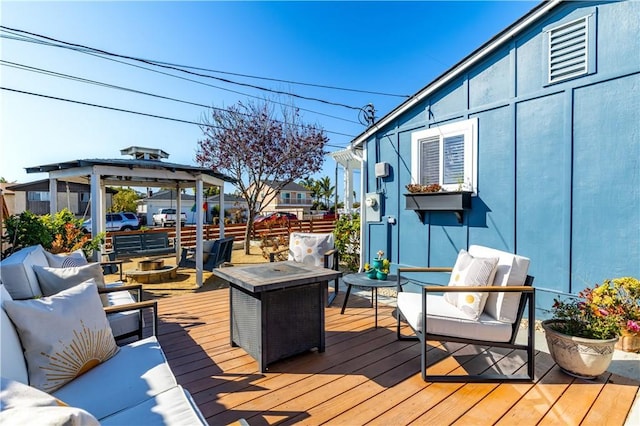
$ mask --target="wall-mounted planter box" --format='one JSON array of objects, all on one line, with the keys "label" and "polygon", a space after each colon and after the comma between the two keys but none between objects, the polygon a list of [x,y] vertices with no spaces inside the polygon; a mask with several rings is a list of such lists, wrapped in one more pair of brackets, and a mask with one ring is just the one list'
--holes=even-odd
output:
[{"label": "wall-mounted planter box", "polygon": [[415,210],[423,222],[425,213],[431,211],[449,211],[455,213],[459,223],[462,223],[464,210],[471,208],[471,196],[472,192],[466,191],[460,192],[444,192],[422,193],[410,193],[404,194],[406,203],[406,210]]}]

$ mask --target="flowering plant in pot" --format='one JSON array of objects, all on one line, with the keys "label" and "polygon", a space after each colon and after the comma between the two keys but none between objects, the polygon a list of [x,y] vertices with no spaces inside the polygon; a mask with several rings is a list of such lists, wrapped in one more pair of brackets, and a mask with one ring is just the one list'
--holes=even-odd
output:
[{"label": "flowering plant in pot", "polygon": [[634,278],[626,277],[605,281],[601,284],[583,290],[574,298],[567,300],[555,300],[552,308],[553,318],[542,322],[551,355],[559,366],[567,373],[584,378],[593,378],[603,373],[609,365],[620,334],[639,329],[637,320],[640,320],[640,282]]}]

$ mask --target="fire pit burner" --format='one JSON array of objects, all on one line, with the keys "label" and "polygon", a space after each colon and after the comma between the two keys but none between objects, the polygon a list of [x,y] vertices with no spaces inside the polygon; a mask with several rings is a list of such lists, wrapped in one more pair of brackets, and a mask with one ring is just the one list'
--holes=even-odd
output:
[{"label": "fire pit burner", "polygon": [[164,260],[162,259],[144,259],[146,260],[139,261],[138,264],[138,270],[141,271],[154,271],[163,269],[164,265]]}]

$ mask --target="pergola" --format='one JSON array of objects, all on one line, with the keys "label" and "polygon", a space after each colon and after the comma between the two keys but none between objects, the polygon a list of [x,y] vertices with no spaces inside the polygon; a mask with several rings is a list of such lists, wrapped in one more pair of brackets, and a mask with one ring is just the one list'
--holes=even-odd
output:
[{"label": "pergola", "polygon": [[[196,206],[202,206],[204,201],[203,192],[206,187],[216,186],[220,188],[220,204],[224,206],[224,182],[236,182],[232,178],[207,168],[177,164],[161,161],[162,158],[168,158],[168,154],[163,150],[138,147],[129,147],[120,151],[122,155],[132,155],[133,159],[95,159],[75,160],[26,168],[26,173],[49,173],[50,211],[53,215],[58,211],[57,200],[57,180],[89,184],[91,188],[91,198],[92,236],[104,232],[106,228],[105,199],[107,186],[152,187],[175,188],[178,194],[184,188],[195,188]],[[196,280],[199,287],[203,285],[203,212],[201,208],[196,208]],[[180,230],[180,221],[176,221],[176,262],[179,261],[181,243]],[[224,237],[224,209],[220,207],[220,237]],[[181,212],[181,200],[178,196],[176,212]]]},{"label": "pergola", "polygon": [[351,211],[353,204],[353,195],[354,185],[353,176],[354,170],[362,168],[362,156],[357,154],[350,147],[346,149],[330,153],[331,157],[344,169],[344,199],[345,197],[344,205],[345,211]]}]

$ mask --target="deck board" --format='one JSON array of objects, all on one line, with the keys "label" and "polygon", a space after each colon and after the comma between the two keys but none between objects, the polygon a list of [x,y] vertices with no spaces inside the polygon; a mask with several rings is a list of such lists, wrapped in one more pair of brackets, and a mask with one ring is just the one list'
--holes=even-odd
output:
[{"label": "deck board", "polygon": [[[561,372],[545,352],[536,352],[535,383],[429,383],[422,380],[420,374],[420,348],[416,341],[397,341],[392,307],[379,306],[378,329],[373,328],[373,311],[368,300],[351,296],[344,315],[340,314],[342,295],[326,311],[326,352],[311,351],[272,364],[266,373],[259,373],[257,362],[242,349],[230,346],[228,289],[222,289],[167,298],[159,300],[159,339],[178,382],[190,392],[210,424],[225,425],[244,417],[251,425],[276,424],[334,424],[338,425],[441,424],[471,425],[486,424],[522,425],[535,424],[624,424],[640,385],[637,381],[607,373],[595,381],[574,379]],[[481,372],[487,369],[504,372],[525,371],[524,355],[507,349],[478,347],[458,344],[430,342],[428,371],[433,374],[460,374]]]}]

